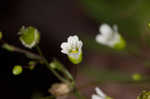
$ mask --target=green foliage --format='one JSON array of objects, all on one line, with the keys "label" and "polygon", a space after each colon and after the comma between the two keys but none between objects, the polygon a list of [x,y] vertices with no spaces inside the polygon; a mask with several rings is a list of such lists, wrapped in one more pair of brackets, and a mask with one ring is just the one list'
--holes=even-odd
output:
[{"label": "green foliage", "polygon": [[136,98],[138,99],[150,99],[150,91],[144,91],[140,94],[141,95]]},{"label": "green foliage", "polygon": [[85,69],[81,71],[81,72],[86,74],[87,76],[95,78],[93,79],[96,80],[98,82],[106,82],[109,81],[107,82],[114,81],[125,82],[132,81],[132,80],[128,74],[117,71],[113,71],[102,69],[104,70],[96,69],[98,68],[93,68],[86,66],[86,68],[83,68]]},{"label": "green foliage", "polygon": [[23,70],[22,68],[23,67],[19,65],[15,65],[12,70],[13,75],[17,75],[21,74]]},{"label": "green foliage", "polygon": [[39,43],[40,38],[40,34],[37,29],[31,26],[25,28],[24,26],[20,29],[19,33],[20,37],[19,38],[22,43],[25,47],[32,48],[33,47],[38,43]]}]

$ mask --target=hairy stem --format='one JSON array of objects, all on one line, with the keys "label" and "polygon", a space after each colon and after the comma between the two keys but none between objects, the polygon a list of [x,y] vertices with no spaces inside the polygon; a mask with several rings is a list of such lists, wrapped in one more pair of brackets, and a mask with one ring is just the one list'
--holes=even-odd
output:
[{"label": "hairy stem", "polygon": [[3,42],[5,41],[0,41],[2,42],[2,48],[4,48],[8,50],[13,52],[17,52],[25,54],[26,56],[30,58],[40,60],[44,60],[42,59],[44,58],[39,55],[27,50],[20,48],[10,44]]}]

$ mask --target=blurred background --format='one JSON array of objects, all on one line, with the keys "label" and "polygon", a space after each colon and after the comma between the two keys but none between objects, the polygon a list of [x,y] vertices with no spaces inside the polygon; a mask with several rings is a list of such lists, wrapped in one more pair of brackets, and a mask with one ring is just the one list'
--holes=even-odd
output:
[{"label": "blurred background", "polygon": [[[145,76],[149,76],[150,63],[149,58],[150,60],[150,29],[148,25],[150,21],[150,0],[0,0],[0,29],[4,35],[4,40],[11,44],[24,48],[20,43],[17,36],[18,31],[22,25],[29,26],[33,26],[37,28],[41,33],[41,40],[39,45],[43,51],[48,60],[51,61],[53,57],[58,58],[70,71],[73,75],[77,74],[76,79],[78,86],[82,86],[81,91],[83,95],[87,96],[87,99],[90,99],[92,94],[94,93],[94,89],[97,85],[105,91],[107,95],[114,97],[114,99],[136,99],[136,96],[143,90],[150,90],[149,82],[144,82],[130,83],[131,78],[134,73],[139,73]],[[13,76],[11,72],[14,65],[18,64],[22,65],[26,64],[29,60],[22,54],[9,52],[3,49],[0,49],[0,68],[0,89],[1,87],[0,96],[3,99],[8,99],[12,98],[17,99],[33,99],[33,93],[37,92],[44,96],[50,95],[47,90],[54,83],[59,81],[48,71],[46,67],[39,65],[32,71],[26,70],[19,76]],[[111,25],[117,24],[119,29],[120,34],[123,36],[127,43],[127,50],[123,51],[117,51],[102,45],[95,43],[95,36],[99,33],[98,28],[103,23],[107,23]],[[60,44],[65,41],[68,36],[77,34],[84,43],[83,52],[84,56],[83,61],[77,68],[68,61],[67,57],[60,52]],[[76,99],[71,97],[67,99]],[[32,51],[36,52],[35,50]]]}]

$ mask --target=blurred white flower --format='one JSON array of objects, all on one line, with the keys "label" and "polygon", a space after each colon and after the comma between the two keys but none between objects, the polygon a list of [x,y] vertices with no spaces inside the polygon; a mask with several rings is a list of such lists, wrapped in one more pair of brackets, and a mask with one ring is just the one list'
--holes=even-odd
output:
[{"label": "blurred white flower", "polygon": [[61,50],[62,48],[61,52],[68,55],[69,58],[71,62],[74,62],[72,63],[77,64],[81,62],[82,60],[82,48],[83,44],[81,40],[80,41],[77,35],[73,35],[75,36],[69,36],[67,40],[67,42],[63,42],[61,45]]},{"label": "blurred white flower", "polygon": [[96,37],[96,41],[101,44],[114,48],[116,47],[119,48],[124,48],[125,46],[125,42],[121,36],[118,32],[118,28],[117,25],[114,25],[112,29],[108,24],[102,24],[99,28],[99,32],[102,34],[98,34]]},{"label": "blurred white flower", "polygon": [[96,94],[94,94],[92,95],[92,99],[107,99],[107,97],[102,91],[102,90],[97,87],[94,89],[96,90]]}]

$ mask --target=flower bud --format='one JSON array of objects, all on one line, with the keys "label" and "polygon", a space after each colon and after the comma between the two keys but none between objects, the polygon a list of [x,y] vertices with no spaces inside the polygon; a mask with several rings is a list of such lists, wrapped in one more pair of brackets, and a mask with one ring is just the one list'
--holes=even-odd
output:
[{"label": "flower bud", "polygon": [[141,75],[136,73],[137,74],[133,74],[132,77],[133,80],[138,81],[142,79],[142,76]]},{"label": "flower bud", "polygon": [[22,67],[23,66],[17,65],[13,67],[12,71],[13,75],[18,75],[22,73],[23,70]]},{"label": "flower bud", "polygon": [[61,71],[63,67],[63,66],[59,61],[55,60],[54,60],[49,64],[51,68],[56,69]]},{"label": "flower bud", "polygon": [[36,62],[34,61],[29,61],[28,66],[29,64],[29,69],[32,70],[35,68]]},{"label": "flower bud", "polygon": [[150,23],[148,25],[150,28]]},{"label": "flower bud", "polygon": [[72,91],[72,88],[68,85],[70,84],[62,83],[55,83],[57,84],[53,84],[52,86],[48,91],[55,96],[62,96],[66,95]]},{"label": "flower bud", "polygon": [[28,48],[32,48],[39,43],[40,38],[40,34],[38,30],[35,28],[31,26],[27,27],[24,27],[24,26],[20,29],[19,33],[20,37],[19,38],[21,42],[24,46]]}]

